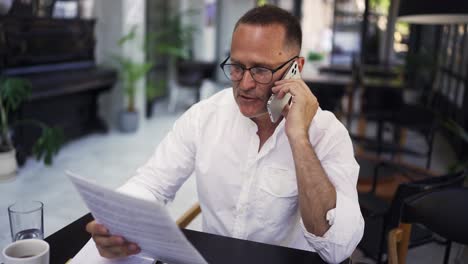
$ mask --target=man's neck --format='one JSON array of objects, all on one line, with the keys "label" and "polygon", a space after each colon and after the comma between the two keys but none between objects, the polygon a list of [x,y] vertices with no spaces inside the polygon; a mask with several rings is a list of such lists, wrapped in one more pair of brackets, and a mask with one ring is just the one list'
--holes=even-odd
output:
[{"label": "man's neck", "polygon": [[260,142],[258,152],[262,147],[263,145],[267,140],[274,132],[277,126],[278,126],[282,119],[282,116],[277,122],[273,123],[272,123],[267,113],[258,117],[252,118],[252,121],[257,124],[258,129],[257,134],[259,136],[259,140]]}]

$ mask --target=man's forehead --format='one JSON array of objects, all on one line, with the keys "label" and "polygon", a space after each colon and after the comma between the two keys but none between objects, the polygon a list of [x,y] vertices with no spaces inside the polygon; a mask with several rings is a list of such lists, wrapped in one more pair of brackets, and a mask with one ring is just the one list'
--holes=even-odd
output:
[{"label": "man's forehead", "polygon": [[232,46],[230,57],[230,61],[234,63],[238,63],[243,65],[247,67],[260,66],[266,67],[271,69],[276,67],[280,64],[294,55],[287,52],[283,50],[276,50],[256,52],[252,50],[238,50]]},{"label": "man's forehead", "polygon": [[276,60],[275,60],[271,57],[265,58],[258,56],[237,56],[234,54],[235,55],[231,55],[230,60],[233,62],[242,64],[250,66],[261,66],[272,67],[276,65]]},{"label": "man's forehead", "polygon": [[232,35],[234,41],[240,37],[239,41],[247,41],[243,38],[257,36],[264,38],[271,39],[277,42],[284,42],[286,33],[284,26],[277,24],[262,25],[258,24],[239,24],[235,29]]},{"label": "man's forehead", "polygon": [[247,65],[259,65],[272,67],[276,66],[290,55],[291,51],[285,44],[284,39],[285,30],[280,24],[265,25],[239,24],[233,33],[231,47],[231,61],[241,63]]}]

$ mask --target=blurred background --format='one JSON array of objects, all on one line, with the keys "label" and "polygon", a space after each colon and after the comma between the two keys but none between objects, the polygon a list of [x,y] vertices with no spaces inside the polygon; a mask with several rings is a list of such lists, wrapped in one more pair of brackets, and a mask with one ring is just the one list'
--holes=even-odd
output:
[{"label": "blurred background", "polygon": [[[228,56],[234,24],[246,11],[257,5],[272,4],[285,8],[300,19],[303,32],[302,55],[307,59],[302,77],[317,97],[322,109],[333,112],[348,129],[353,140],[357,159],[361,166],[358,187],[361,209],[366,219],[365,236],[352,258],[357,262],[378,263],[387,260],[386,238],[389,230],[399,224],[401,203],[408,196],[439,188],[468,185],[464,172],[468,162],[468,37],[468,4],[463,1],[411,0],[190,0],[0,0],[0,103],[1,125],[0,167],[0,247],[11,241],[6,207],[19,199],[41,200],[45,205],[45,236],[49,235],[86,213],[86,208],[63,173],[69,169],[108,187],[117,188],[144,163],[181,113],[190,106],[231,85],[217,65]],[[468,249],[421,226],[410,246],[409,263],[467,263]],[[181,189],[174,202],[167,206],[175,219],[197,201],[195,183],[192,177]],[[188,228],[201,229],[199,218]]]}]

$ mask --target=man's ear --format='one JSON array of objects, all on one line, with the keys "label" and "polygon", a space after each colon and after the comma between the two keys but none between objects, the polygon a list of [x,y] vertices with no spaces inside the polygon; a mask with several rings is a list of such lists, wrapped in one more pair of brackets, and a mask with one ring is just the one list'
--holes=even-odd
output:
[{"label": "man's ear", "polygon": [[299,69],[299,72],[302,72],[305,61],[305,58],[303,57],[299,57],[297,60],[298,65]]}]

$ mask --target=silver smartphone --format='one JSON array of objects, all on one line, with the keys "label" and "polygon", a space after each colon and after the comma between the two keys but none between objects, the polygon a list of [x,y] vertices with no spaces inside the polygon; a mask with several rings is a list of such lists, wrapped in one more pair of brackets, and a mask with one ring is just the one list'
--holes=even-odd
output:
[{"label": "silver smartphone", "polygon": [[[269,99],[267,103],[267,109],[271,122],[273,123],[277,122],[281,115],[284,108],[289,102],[292,96],[289,92],[281,99],[276,99],[276,94],[272,94]],[[301,79],[300,73],[298,68],[298,64],[295,60],[292,65],[289,68],[286,74],[285,73],[282,79]]]}]

